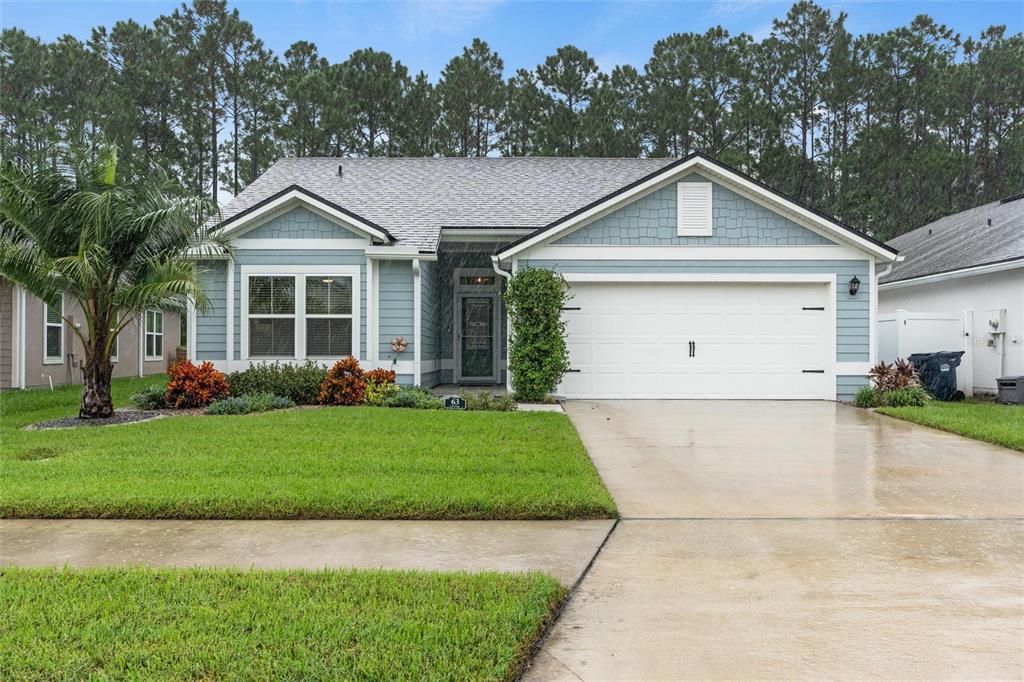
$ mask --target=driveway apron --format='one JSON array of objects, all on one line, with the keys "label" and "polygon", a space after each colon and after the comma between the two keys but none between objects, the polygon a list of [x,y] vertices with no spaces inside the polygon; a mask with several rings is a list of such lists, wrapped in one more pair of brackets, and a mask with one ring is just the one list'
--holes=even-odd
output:
[{"label": "driveway apron", "polygon": [[823,402],[572,402],[566,407],[623,516],[525,674],[530,680],[809,679],[1022,679],[1024,668],[1024,460],[1019,453],[841,405]]}]

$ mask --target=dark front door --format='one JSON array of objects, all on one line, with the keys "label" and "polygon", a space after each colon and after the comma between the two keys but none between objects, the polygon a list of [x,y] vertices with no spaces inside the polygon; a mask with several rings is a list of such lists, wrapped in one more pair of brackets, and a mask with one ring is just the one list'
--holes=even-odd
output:
[{"label": "dark front door", "polygon": [[494,311],[495,299],[491,296],[474,296],[468,295],[461,298],[460,307],[461,326],[460,333],[460,341],[461,379],[493,381],[495,377],[494,354],[495,344],[494,331]]}]

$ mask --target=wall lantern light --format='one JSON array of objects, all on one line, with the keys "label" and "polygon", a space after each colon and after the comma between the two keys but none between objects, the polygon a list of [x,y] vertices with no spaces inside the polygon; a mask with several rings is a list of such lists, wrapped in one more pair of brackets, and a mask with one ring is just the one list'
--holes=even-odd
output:
[{"label": "wall lantern light", "polygon": [[856,296],[858,292],[861,282],[855,275],[849,282],[849,294],[852,296]]}]

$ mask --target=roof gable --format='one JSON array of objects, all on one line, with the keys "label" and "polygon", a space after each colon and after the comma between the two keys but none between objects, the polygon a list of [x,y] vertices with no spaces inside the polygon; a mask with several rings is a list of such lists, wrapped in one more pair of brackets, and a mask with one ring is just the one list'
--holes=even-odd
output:
[{"label": "roof gable", "polygon": [[704,176],[694,172],[679,178],[679,182],[712,182],[712,216],[713,232],[711,236],[679,236],[677,224],[677,182],[670,183],[594,221],[564,235],[552,243],[556,245],[667,245],[690,246],[790,246],[799,245],[832,246],[835,242],[755,202]]},{"label": "roof gable", "polygon": [[696,153],[678,160],[647,176],[620,188],[614,192],[549,224],[530,235],[516,241],[504,248],[497,256],[503,260],[541,244],[550,243],[560,235],[596,220],[640,197],[674,183],[689,173],[697,171],[710,179],[795,222],[856,248],[884,261],[896,261],[897,249],[880,242],[833,218],[801,204],[742,173],[700,154]]}]

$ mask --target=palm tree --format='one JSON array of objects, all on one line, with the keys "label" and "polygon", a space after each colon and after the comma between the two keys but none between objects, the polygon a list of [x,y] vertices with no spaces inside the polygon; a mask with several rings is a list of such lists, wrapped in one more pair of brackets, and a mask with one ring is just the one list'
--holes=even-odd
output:
[{"label": "palm tree", "polygon": [[80,152],[70,166],[29,172],[8,161],[0,167],[0,274],[48,303],[55,304],[64,293],[74,298],[83,310],[84,329],[68,324],[84,345],[84,380],[79,418],[107,418],[113,414],[111,391],[111,351],[117,335],[148,308],[182,309],[190,296],[200,310],[209,306],[199,282],[194,261],[188,256],[227,247],[223,240],[207,235],[201,218],[210,211],[204,199],[174,197],[166,182],[159,181],[130,186],[117,182],[117,151],[108,145],[86,159]]}]

